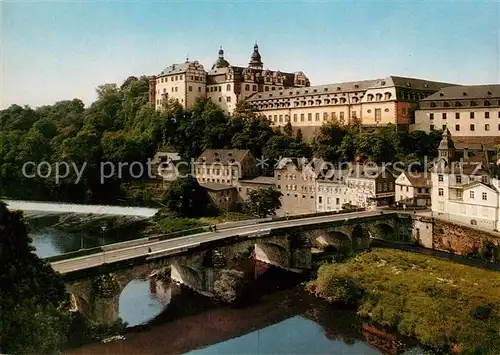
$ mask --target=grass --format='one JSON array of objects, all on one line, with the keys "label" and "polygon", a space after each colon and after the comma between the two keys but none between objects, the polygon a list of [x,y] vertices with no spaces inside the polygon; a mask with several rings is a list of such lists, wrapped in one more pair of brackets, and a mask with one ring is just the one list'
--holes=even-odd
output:
[{"label": "grass", "polygon": [[189,218],[176,218],[169,217],[158,220],[155,226],[155,230],[161,233],[170,233],[190,229],[206,226],[207,224],[197,219]]},{"label": "grass", "polygon": [[373,249],[372,251],[356,255],[343,263],[325,264],[318,269],[318,278],[307,286],[318,295],[330,301],[345,301],[356,304],[359,314],[381,325],[396,329],[402,334],[415,337],[424,344],[435,349],[442,349],[467,354],[500,355],[500,273],[458,264],[454,262],[403,251],[386,249]]},{"label": "grass", "polygon": [[203,217],[199,219],[202,223],[203,222],[207,224],[218,224],[227,222],[240,221],[252,219],[256,219],[258,217],[251,216],[243,213],[235,212],[226,212],[214,217]]}]

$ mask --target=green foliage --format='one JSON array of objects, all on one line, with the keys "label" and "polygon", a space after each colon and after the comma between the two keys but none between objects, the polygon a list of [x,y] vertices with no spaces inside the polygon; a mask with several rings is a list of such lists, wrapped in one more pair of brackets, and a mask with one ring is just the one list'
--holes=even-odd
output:
[{"label": "green foliage", "polygon": [[358,313],[363,316],[369,317],[375,322],[385,326],[397,328],[401,334],[417,337],[423,344],[438,349],[460,348],[463,354],[498,354],[500,350],[500,292],[500,275],[496,272],[458,264],[449,261],[403,251],[384,249],[375,249],[371,252],[361,254],[342,263],[323,265],[318,272],[318,278],[312,286],[321,297],[338,299],[351,296],[345,287],[337,288],[348,277],[365,292],[359,304]]},{"label": "green foliage", "polygon": [[235,301],[238,297],[242,295],[244,288],[246,284],[244,273],[240,271],[234,270],[224,270],[220,278],[214,282],[214,289],[213,291],[216,298],[218,300],[225,303],[230,303]]},{"label": "green foliage", "polygon": [[196,179],[189,175],[189,176],[177,179],[171,183],[163,197],[163,203],[172,214],[181,217],[197,217],[209,215],[213,208],[211,205],[207,190],[200,186]]},{"label": "green foliage", "polygon": [[169,233],[186,230],[205,226],[206,224],[196,219],[188,218],[164,218],[158,222],[158,227],[160,232],[165,233]]},{"label": "green foliage", "polygon": [[68,306],[64,283],[47,262],[37,257],[31,244],[31,240],[22,221],[21,214],[16,212],[10,212],[4,203],[0,202],[0,263],[2,267],[0,273],[0,348],[2,353],[16,354],[33,353],[56,353],[65,340],[69,323]]},{"label": "green foliage", "polygon": [[267,189],[259,189],[251,191],[250,190],[248,199],[245,203],[244,208],[249,213],[253,215],[258,217],[263,218],[274,215],[277,209],[281,208],[281,203],[280,199],[283,193],[272,188]]}]

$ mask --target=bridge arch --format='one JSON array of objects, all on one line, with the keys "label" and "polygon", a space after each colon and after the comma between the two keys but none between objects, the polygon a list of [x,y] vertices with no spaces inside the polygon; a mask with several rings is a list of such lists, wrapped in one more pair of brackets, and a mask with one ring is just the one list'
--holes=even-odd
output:
[{"label": "bridge arch", "polygon": [[394,227],[387,223],[382,222],[375,225],[375,235],[372,237],[391,241],[392,241],[396,239],[396,232],[394,228]]},{"label": "bridge arch", "polygon": [[286,269],[290,267],[291,256],[289,250],[283,246],[279,244],[270,242],[259,242],[255,244],[255,259],[276,266]]},{"label": "bridge arch", "polygon": [[352,243],[351,239],[347,234],[340,231],[330,230],[322,235],[316,238],[316,242],[326,246],[340,252],[348,252],[352,250]]},{"label": "bridge arch", "polygon": [[171,277],[173,281],[179,282],[197,291],[202,289],[202,278],[198,270],[188,265],[184,264],[172,264],[171,269]]}]

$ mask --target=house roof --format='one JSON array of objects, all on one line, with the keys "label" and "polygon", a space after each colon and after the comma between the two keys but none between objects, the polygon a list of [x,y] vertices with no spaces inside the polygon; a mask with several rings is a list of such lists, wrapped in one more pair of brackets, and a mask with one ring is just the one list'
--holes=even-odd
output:
[{"label": "house roof", "polygon": [[200,66],[200,64],[196,61],[193,62],[187,61],[186,62],[178,64],[173,64],[164,68],[160,74],[157,75],[159,76],[175,74],[181,74],[186,72],[192,63],[196,66]]},{"label": "house roof", "polygon": [[226,190],[235,189],[235,187],[233,186],[223,184],[214,182],[202,182],[204,183],[200,183],[200,186],[209,190],[215,191],[219,191]]},{"label": "house roof", "polygon": [[427,173],[425,173],[403,172],[402,174],[404,174],[413,187],[429,187],[431,186],[430,175]]},{"label": "house roof", "polygon": [[448,100],[463,99],[481,99],[496,98],[500,98],[500,84],[491,84],[489,85],[481,85],[459,86],[450,86],[446,87],[422,100],[424,101]]},{"label": "house roof", "polygon": [[275,183],[274,177],[259,176],[253,179],[249,179],[239,180],[239,183],[258,184],[263,184],[274,185]]},{"label": "house roof", "polygon": [[292,158],[286,157],[280,159],[276,165],[275,170],[280,170],[291,164],[295,166],[299,172],[305,168],[309,167],[318,175],[325,167],[324,165],[325,161],[320,158],[314,158],[309,161],[306,157],[298,158]]},{"label": "house roof", "polygon": [[233,163],[240,163],[247,154],[251,154],[249,150],[232,149],[206,149],[196,160],[197,163],[202,163],[209,164],[220,163],[226,165]]},{"label": "house roof", "polygon": [[481,185],[495,192],[495,193],[499,193],[498,192],[494,187],[489,184],[486,184],[480,181],[474,181],[467,184],[464,184],[463,187],[464,190],[470,189],[475,187]]}]

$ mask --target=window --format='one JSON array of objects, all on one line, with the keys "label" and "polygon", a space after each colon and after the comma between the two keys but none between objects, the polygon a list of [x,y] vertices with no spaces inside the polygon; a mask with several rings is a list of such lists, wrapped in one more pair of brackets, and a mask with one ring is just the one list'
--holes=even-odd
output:
[{"label": "window", "polygon": [[315,115],[315,120],[318,121],[320,120],[320,115],[321,114],[317,113]]},{"label": "window", "polygon": [[175,87],[175,92],[178,92],[178,87]]},{"label": "window", "polygon": [[300,114],[300,118],[303,123],[304,119],[304,114],[302,114],[304,113]]},{"label": "window", "polygon": [[442,128],[443,131],[446,130],[447,126],[448,125],[444,124],[443,123]]},{"label": "window", "polygon": [[200,87],[198,87],[198,92],[201,92],[202,90],[202,88]]},{"label": "window", "polygon": [[438,195],[440,196],[444,196],[444,189],[443,188],[439,188],[438,191]]},{"label": "window", "polygon": [[470,124],[470,131],[475,131],[475,125],[474,124]]},{"label": "window", "polygon": [[470,191],[470,195],[469,193],[470,199],[474,199],[474,191]]},{"label": "window", "polygon": [[257,91],[257,85],[253,85],[252,87],[252,91]]},{"label": "window", "polygon": [[248,84],[245,85],[245,90],[248,91],[250,90],[250,85]]},{"label": "window", "polygon": [[308,113],[308,121],[312,121],[312,113]]},{"label": "window", "polygon": [[280,114],[279,117],[279,122],[281,123],[283,120],[283,115]]},{"label": "window", "polygon": [[192,86],[189,86],[188,89],[191,93],[192,90]]},{"label": "window", "polygon": [[456,131],[460,131],[460,125],[455,125],[455,129]]},{"label": "window", "polygon": [[322,203],[322,196],[319,196],[319,198],[318,202],[321,203]]},{"label": "window", "polygon": [[487,199],[487,194],[488,193],[484,192],[482,194],[482,200],[486,201]]},{"label": "window", "polygon": [[457,175],[456,178],[456,182],[457,184],[461,184],[462,182],[462,177],[461,175]]},{"label": "window", "polygon": [[443,119],[447,119],[447,113],[443,113],[442,116]]},{"label": "window", "polygon": [[482,176],[481,179],[482,183],[487,184],[488,184],[488,176],[484,175],[486,176]]},{"label": "window", "polygon": [[474,119],[474,112],[470,112],[470,119]]},{"label": "window", "polygon": [[226,89],[226,91],[230,91],[231,89],[231,85],[229,84],[227,84]]},{"label": "window", "polygon": [[434,131],[434,125],[430,125],[430,131]]},{"label": "window", "polygon": [[340,199],[338,198],[336,198],[336,205],[339,205],[340,203]]},{"label": "window", "polygon": [[460,119],[460,113],[458,112],[455,113],[455,118],[458,119]]},{"label": "window", "polygon": [[293,118],[294,122],[297,122],[297,114],[294,114]]},{"label": "window", "polygon": [[489,112],[485,112],[484,115],[485,113],[485,118],[488,119],[490,118],[490,116]]},{"label": "window", "polygon": [[438,175],[438,180],[439,182],[443,182],[444,180],[444,179],[443,175],[439,174],[441,175]]},{"label": "window", "polygon": [[227,96],[226,99],[227,102],[231,102],[231,97],[229,96]]},{"label": "window", "polygon": [[357,118],[357,115],[356,111],[352,111],[352,118],[355,119]]},{"label": "window", "polygon": [[340,112],[340,120],[343,120],[344,118],[344,112]]},{"label": "window", "polygon": [[489,124],[485,124],[485,131],[489,131],[490,129],[490,125]]},{"label": "window", "polygon": [[375,122],[378,123],[381,121],[381,109],[375,109]]},{"label": "window", "polygon": [[323,115],[323,120],[326,121],[328,117],[328,113],[324,112]]},{"label": "window", "polygon": [[429,115],[429,119],[432,120],[434,119],[434,113],[430,113]]},{"label": "window", "polygon": [[461,190],[457,190],[457,198],[462,199],[462,194],[463,192]]},{"label": "window", "polygon": [[222,97],[219,97],[218,100],[220,102],[222,102]]}]

